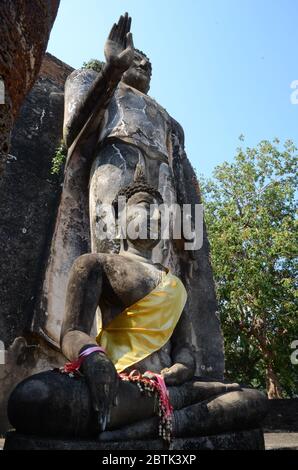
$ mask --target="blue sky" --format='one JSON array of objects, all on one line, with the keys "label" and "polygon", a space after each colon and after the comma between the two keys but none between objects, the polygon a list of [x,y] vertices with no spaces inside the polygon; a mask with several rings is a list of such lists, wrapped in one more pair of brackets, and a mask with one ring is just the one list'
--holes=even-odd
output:
[{"label": "blue sky", "polygon": [[277,136],[282,140],[290,138],[297,144],[298,106],[291,103],[291,82],[298,79],[298,30],[297,26],[298,10],[298,1],[293,0],[127,0],[61,0],[57,18],[53,28],[47,50],[76,69],[91,58],[103,59],[103,46],[110,29],[121,13],[128,11],[133,19],[132,30],[136,47],[143,50],[151,59],[153,66],[152,84],[149,93],[176,119],[182,124],[185,132],[187,153],[192,163],[199,173],[210,176],[214,167],[226,160],[232,159],[239,144],[238,136],[244,133],[245,139],[244,145],[254,146],[262,139],[272,139]]}]

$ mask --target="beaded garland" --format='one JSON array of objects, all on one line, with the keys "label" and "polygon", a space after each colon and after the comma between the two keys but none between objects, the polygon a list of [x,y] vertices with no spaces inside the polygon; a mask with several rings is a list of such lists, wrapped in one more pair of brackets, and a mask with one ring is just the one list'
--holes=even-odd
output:
[{"label": "beaded garland", "polygon": [[160,374],[157,374],[147,370],[143,375],[138,370],[134,370],[128,374],[122,373],[118,374],[122,380],[131,382],[136,384],[141,393],[145,393],[149,396],[155,396],[156,400],[155,405],[155,410],[158,415],[160,420],[159,425],[159,436],[170,445],[172,440],[173,424],[173,408],[170,402],[169,395],[164,380]]}]

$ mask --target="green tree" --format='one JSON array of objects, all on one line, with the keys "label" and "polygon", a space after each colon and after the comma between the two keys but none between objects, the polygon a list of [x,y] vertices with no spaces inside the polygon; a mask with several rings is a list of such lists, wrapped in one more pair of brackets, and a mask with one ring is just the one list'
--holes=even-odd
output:
[{"label": "green tree", "polygon": [[91,69],[97,72],[101,72],[102,69],[105,63],[97,59],[90,59],[89,61],[85,62],[83,62],[83,64],[82,68],[89,69]]},{"label": "green tree", "polygon": [[295,278],[297,271],[297,207],[295,199],[297,188],[297,149],[291,141],[286,141],[282,147],[277,139],[271,142],[263,140],[254,148],[238,148],[233,163],[225,163],[215,168],[211,181],[200,177],[201,188],[211,248],[211,255],[225,340],[226,362],[226,372],[228,377],[262,388],[266,387],[269,398],[279,398],[285,396],[293,396],[297,390],[298,366],[290,363],[291,342],[298,339],[298,317],[295,296],[297,301]]}]

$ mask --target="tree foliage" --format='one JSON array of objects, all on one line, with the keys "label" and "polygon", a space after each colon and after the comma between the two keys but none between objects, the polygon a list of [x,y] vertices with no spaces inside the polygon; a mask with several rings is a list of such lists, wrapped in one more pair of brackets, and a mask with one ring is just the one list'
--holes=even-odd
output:
[{"label": "tree foliage", "polygon": [[291,141],[286,141],[282,146],[276,138],[273,142],[263,140],[254,148],[238,148],[234,161],[217,166],[210,181],[201,177],[201,189],[205,207],[205,215],[211,247],[212,262],[216,284],[225,342],[227,376],[242,382],[266,389],[269,397],[293,396],[298,390],[298,366],[290,363],[291,343],[298,338],[297,292],[295,282],[297,270],[297,207],[295,199],[297,188],[297,149]]},{"label": "tree foliage", "polygon": [[82,68],[91,69],[97,72],[101,72],[101,71],[104,66],[104,62],[101,61],[97,59],[91,59],[88,61],[83,63],[83,64]]}]

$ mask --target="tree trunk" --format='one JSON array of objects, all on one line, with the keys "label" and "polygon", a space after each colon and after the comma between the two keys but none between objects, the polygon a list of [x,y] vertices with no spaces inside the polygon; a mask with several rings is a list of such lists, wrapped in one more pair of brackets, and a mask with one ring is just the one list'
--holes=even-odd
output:
[{"label": "tree trunk", "polygon": [[276,375],[271,366],[270,365],[266,367],[266,382],[267,394],[269,399],[278,399],[282,398],[280,385]]},{"label": "tree trunk", "polygon": [[266,368],[266,388],[268,399],[278,399],[282,398],[282,394],[280,385],[277,377],[273,369],[272,365],[274,362],[274,357],[272,352],[268,347],[268,340],[266,335],[266,331],[263,324],[262,332],[256,331],[255,326],[253,329],[253,333],[255,337],[259,343],[259,348],[263,356]]}]

